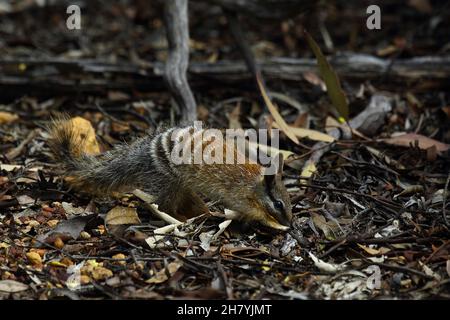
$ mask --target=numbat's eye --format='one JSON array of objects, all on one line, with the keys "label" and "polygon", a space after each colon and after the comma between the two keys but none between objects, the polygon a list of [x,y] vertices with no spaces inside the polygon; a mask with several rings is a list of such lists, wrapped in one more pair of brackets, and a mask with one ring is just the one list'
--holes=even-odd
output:
[{"label": "numbat's eye", "polygon": [[277,200],[273,202],[275,209],[279,210],[283,210],[284,206],[283,202],[278,200]]}]

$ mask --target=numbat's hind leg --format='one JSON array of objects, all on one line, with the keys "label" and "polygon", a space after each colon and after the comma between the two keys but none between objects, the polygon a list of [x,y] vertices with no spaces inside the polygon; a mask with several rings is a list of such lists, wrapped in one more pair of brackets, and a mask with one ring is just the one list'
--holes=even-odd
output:
[{"label": "numbat's hind leg", "polygon": [[183,195],[179,198],[177,210],[177,214],[186,217],[187,219],[204,214],[209,213],[209,210],[205,203],[197,194],[192,191],[184,192]]},{"label": "numbat's hind leg", "polygon": [[183,189],[171,188],[170,191],[160,195],[158,200],[159,208],[162,211],[181,221],[185,221],[190,218],[204,214],[209,213],[209,209],[207,207],[205,203],[197,194],[192,191],[188,189]]}]

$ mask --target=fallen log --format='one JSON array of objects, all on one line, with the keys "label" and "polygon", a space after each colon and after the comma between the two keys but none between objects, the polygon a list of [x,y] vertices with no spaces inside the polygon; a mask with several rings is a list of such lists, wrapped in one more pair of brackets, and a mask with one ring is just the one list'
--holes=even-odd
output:
[{"label": "fallen log", "polygon": [[[330,57],[329,61],[340,77],[345,78],[363,80],[371,80],[382,77],[388,81],[423,80],[427,79],[432,80],[446,80],[450,75],[450,56],[430,56],[407,59],[400,59],[392,61],[388,59],[382,59],[371,55],[347,53]],[[259,63],[263,73],[268,77],[286,80],[302,80],[305,72],[315,72],[317,67],[316,59],[302,58],[298,59],[290,58],[273,58]],[[194,75],[200,75],[233,77],[235,80],[241,78],[243,73],[248,77],[245,65],[242,63],[231,61],[219,61],[213,65],[201,63],[192,63],[188,71]]]},{"label": "fallen log", "polygon": [[308,12],[317,6],[317,1],[313,0],[253,0],[194,0],[197,1],[206,2],[218,5],[225,9],[239,13],[260,18],[274,20],[279,20],[295,16],[302,13]]},{"label": "fallen log", "polygon": [[[165,72],[164,64],[159,62],[152,63],[147,66],[142,66],[126,63],[107,63],[96,60],[75,60],[53,59],[46,60],[32,59],[0,59],[0,96],[22,96],[24,92],[38,95],[92,93],[100,94],[110,90],[137,90],[148,92],[164,90],[163,76]],[[362,54],[342,54],[330,58],[330,62],[342,80],[360,82],[369,80],[379,87],[396,84],[400,91],[406,87],[418,90],[426,90],[432,88],[450,88],[450,56],[429,56],[406,59],[390,60]],[[192,87],[209,87],[213,84],[220,85],[226,83],[236,86],[252,81],[252,76],[248,71],[244,62],[230,61],[219,61],[215,63],[191,62],[188,69],[189,81]],[[266,80],[304,81],[304,74],[308,72],[317,72],[316,59],[273,58],[257,62]]]}]

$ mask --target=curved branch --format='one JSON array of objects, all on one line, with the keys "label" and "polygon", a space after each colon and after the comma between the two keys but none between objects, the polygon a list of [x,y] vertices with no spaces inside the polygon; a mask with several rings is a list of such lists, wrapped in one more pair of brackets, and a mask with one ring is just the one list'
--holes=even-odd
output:
[{"label": "curved branch", "polygon": [[187,0],[164,0],[164,21],[166,29],[169,48],[169,53],[167,61],[165,65],[165,78],[173,97],[181,110],[183,121],[194,121],[197,116],[195,100],[188,83],[186,74],[189,62],[189,28],[188,21]]}]

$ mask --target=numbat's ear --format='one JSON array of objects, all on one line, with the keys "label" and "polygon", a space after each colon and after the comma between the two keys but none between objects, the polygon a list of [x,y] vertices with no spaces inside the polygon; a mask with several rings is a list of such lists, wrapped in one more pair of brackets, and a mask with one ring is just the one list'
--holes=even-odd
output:
[{"label": "numbat's ear", "polygon": [[281,175],[283,171],[284,163],[283,155],[280,153],[274,158],[274,162],[273,165],[275,165],[277,169],[275,173],[272,167],[266,168],[266,171],[263,177],[264,183],[268,186],[272,186],[275,182],[276,175]]}]

